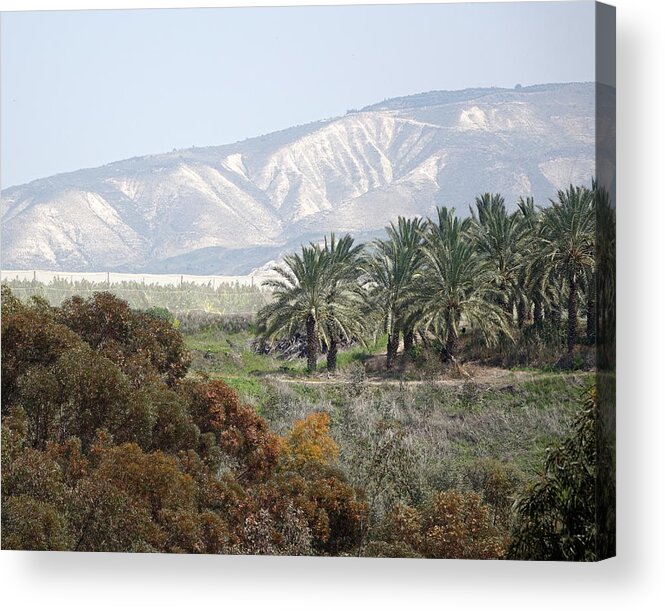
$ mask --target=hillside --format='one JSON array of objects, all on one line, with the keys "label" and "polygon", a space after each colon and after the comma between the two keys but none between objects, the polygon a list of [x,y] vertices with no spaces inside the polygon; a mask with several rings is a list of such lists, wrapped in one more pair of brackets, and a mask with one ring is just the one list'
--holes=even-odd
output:
[{"label": "hillside", "polygon": [[2,265],[4,269],[101,270],[215,274],[244,274],[273,260],[301,243],[331,231],[351,231],[363,237],[371,236],[397,215],[430,215],[435,205],[450,205],[465,213],[473,199],[481,191],[500,191],[509,203],[532,193],[541,205],[568,183],[589,183],[594,173],[594,85],[577,83],[506,89],[477,89],[453,92],[433,92],[384,101],[346,115],[223,146],[182,150],[126,160],[38,180],[2,191]]}]

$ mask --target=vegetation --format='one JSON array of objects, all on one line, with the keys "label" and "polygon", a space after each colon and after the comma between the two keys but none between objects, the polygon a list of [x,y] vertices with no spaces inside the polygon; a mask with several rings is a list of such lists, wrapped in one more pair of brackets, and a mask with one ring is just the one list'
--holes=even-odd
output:
[{"label": "vegetation", "polygon": [[508,557],[516,559],[593,561],[599,558],[597,550],[596,491],[597,486],[596,401],[595,391],[591,391],[575,421],[573,433],[561,444],[548,450],[544,470],[537,480],[518,496],[515,505],[515,520]]},{"label": "vegetation", "polygon": [[55,309],[38,298],[24,305],[3,286],[2,313],[2,520],[3,546],[7,549],[61,549],[85,551],[146,551],[212,553],[346,554],[357,545],[367,509],[361,490],[354,489],[334,466],[334,443],[328,438],[326,418],[312,416],[309,423],[282,437],[270,431],[265,421],[250,407],[243,404],[231,388],[219,380],[197,381],[186,377],[189,358],[181,336],[168,321],[131,310],[126,303],[105,292],[88,299],[74,298]]},{"label": "vegetation", "polygon": [[587,306],[593,308],[593,273],[595,249],[595,212],[593,204],[594,198],[593,192],[584,188],[571,186],[568,190],[559,192],[559,201],[554,203],[543,217],[543,225],[537,241],[537,247],[542,248],[541,257],[545,262],[542,282],[564,282],[567,286],[567,313],[568,317],[567,340],[568,351],[572,352],[577,339],[578,293],[581,287],[585,291],[589,302]]},{"label": "vegetation", "polygon": [[[565,380],[552,373],[542,381],[530,379],[496,388],[468,382],[450,387],[425,382],[412,387],[373,385],[363,378],[320,386],[266,379],[261,383],[261,374],[279,371],[277,359],[254,355],[255,362],[219,359],[204,377],[186,377],[187,352],[181,335],[165,317],[133,311],[114,297],[103,293],[90,300],[73,300],[56,309],[38,300],[23,305],[6,289],[3,295],[3,539],[5,548],[228,553],[339,554],[426,557],[502,557],[508,548],[512,498],[544,458],[546,446],[562,436],[585,381],[579,374]],[[186,341],[201,348],[251,341],[248,329],[219,323],[215,330],[205,327]],[[231,387],[214,377],[220,368],[245,374],[263,389],[254,409],[243,404]]]},{"label": "vegetation", "polygon": [[423,222],[419,219],[407,219],[400,217],[396,225],[392,224],[386,228],[388,239],[374,242],[374,252],[365,259],[364,266],[365,275],[360,281],[366,289],[366,313],[378,312],[382,331],[387,334],[386,369],[391,370],[397,353],[400,333],[404,333],[404,340],[408,348],[413,342],[413,323],[418,314],[413,301],[414,285],[418,278],[422,268]]},{"label": "vegetation", "polygon": [[147,282],[128,281],[114,282],[79,280],[70,280],[64,273],[62,277],[55,277],[48,283],[31,280],[6,279],[2,281],[18,296],[24,298],[35,296],[41,297],[51,305],[58,306],[73,296],[91,297],[98,292],[109,292],[128,302],[132,308],[145,310],[150,308],[167,309],[179,316],[190,312],[215,313],[225,315],[238,315],[253,316],[257,310],[268,302],[270,293],[261,287],[232,283],[200,284],[192,282],[183,282],[176,285],[163,285]]},{"label": "vegetation", "polygon": [[469,236],[470,222],[460,221],[451,210],[438,209],[438,223],[431,223],[424,250],[428,264],[419,287],[419,295],[422,299],[422,314],[420,321],[424,331],[430,331],[443,347],[444,359],[451,359],[455,356],[462,321],[479,330],[488,345],[495,344],[500,333],[510,338],[509,318],[512,318],[512,302],[506,298],[509,307],[502,307],[496,302],[504,297],[494,286],[497,277],[488,260],[481,256]]},{"label": "vegetation", "polygon": [[328,367],[332,372],[336,367],[337,345],[341,338],[348,339],[361,336],[363,319],[357,292],[353,285],[354,275],[362,247],[353,245],[354,240],[348,235],[338,241],[333,234],[323,247],[318,245],[302,246],[301,252],[285,257],[285,266],[273,268],[282,278],[266,281],[265,285],[273,290],[273,301],[259,312],[258,319],[266,338],[273,338],[279,334],[293,335],[304,330],[307,369],[311,372],[315,370],[317,355],[322,344],[326,344],[329,356]]},{"label": "vegetation", "polygon": [[434,220],[400,218],[386,228],[386,237],[362,248],[347,235],[336,241],[334,235],[321,246],[313,243],[302,247],[302,252],[287,257],[284,265],[273,268],[284,278],[269,284],[274,291],[273,300],[258,312],[259,332],[266,340],[301,335],[306,338],[307,370],[315,372],[317,355],[327,351],[329,371],[335,370],[338,338],[363,342],[386,333],[386,370],[394,368],[402,336],[403,354],[408,357],[417,343],[439,352],[443,360],[457,362],[460,336],[470,332],[491,348],[545,342],[558,350],[561,336],[565,332],[568,365],[573,363],[579,339],[580,312],[587,322],[587,340],[592,342],[595,332],[595,227],[597,188],[569,187],[546,209],[537,209],[532,199],[520,200],[516,212],[508,213],[504,199],[498,194],[485,194],[477,198],[470,218],[458,219],[454,209],[437,208]]},{"label": "vegetation", "polygon": [[[607,201],[590,190],[570,188],[549,208],[538,210],[532,200],[522,200],[511,214],[500,195],[479,196],[470,219],[459,219],[453,210],[439,208],[434,220],[399,219],[387,228],[387,237],[364,246],[334,234],[288,257],[271,287],[272,298],[255,317],[204,312],[179,312],[156,305],[136,309],[109,292],[69,297],[57,306],[38,296],[22,301],[5,285],[2,294],[2,538],[5,549],[38,549],[447,558],[494,558],[594,560],[613,547],[599,532],[595,481],[608,451],[600,434],[593,339],[598,318],[609,316],[594,300],[609,297],[614,285],[603,282],[595,291],[593,214]],[[600,251],[609,264],[609,245]]]}]

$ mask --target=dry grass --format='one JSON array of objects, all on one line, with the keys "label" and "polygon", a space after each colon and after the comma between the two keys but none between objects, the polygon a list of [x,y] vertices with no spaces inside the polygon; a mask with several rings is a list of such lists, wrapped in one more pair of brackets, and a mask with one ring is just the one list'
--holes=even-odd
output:
[{"label": "dry grass", "polygon": [[514,470],[522,480],[530,478],[540,466],[547,446],[563,436],[578,405],[580,393],[593,377],[588,374],[570,375],[556,374],[540,375],[492,369],[483,383],[469,378],[449,385],[432,380],[427,382],[330,381],[325,384],[302,384],[281,380],[271,381],[268,397],[262,406],[262,412],[276,431],[287,431],[294,421],[314,411],[326,411],[331,415],[333,436],[340,447],[340,466],[354,484],[361,486],[377,497],[374,504],[377,512],[397,500],[418,504],[436,492],[448,489],[475,489],[473,476],[480,462],[490,460]]}]

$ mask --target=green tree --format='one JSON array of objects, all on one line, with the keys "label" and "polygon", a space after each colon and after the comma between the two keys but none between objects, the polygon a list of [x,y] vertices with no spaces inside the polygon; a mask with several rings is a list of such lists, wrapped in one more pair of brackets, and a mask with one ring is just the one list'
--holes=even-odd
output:
[{"label": "green tree", "polygon": [[365,320],[362,310],[362,303],[358,277],[360,259],[364,246],[360,244],[354,244],[354,239],[348,234],[340,239],[336,239],[334,232],[329,239],[325,238],[323,250],[328,259],[328,264],[326,286],[328,308],[326,312],[325,324],[327,331],[327,371],[335,371],[337,363],[338,344],[340,340],[360,339],[362,342]]},{"label": "green tree", "polygon": [[370,309],[380,312],[383,329],[388,335],[386,363],[387,370],[392,368],[398,350],[400,331],[407,325],[405,336],[414,333],[411,326],[413,318],[410,314],[414,304],[413,294],[417,278],[422,266],[423,258],[422,250],[424,222],[420,218],[408,219],[399,216],[397,224],[392,223],[386,228],[387,238],[374,241],[372,254],[366,258],[365,269],[365,285],[368,291],[367,296]]},{"label": "green tree", "polygon": [[330,241],[326,240],[323,247],[313,244],[301,247],[301,252],[285,257],[284,266],[277,266],[273,268],[282,278],[268,281],[264,284],[273,290],[273,301],[260,310],[257,316],[259,323],[265,330],[264,335],[268,338],[284,335],[292,336],[305,329],[307,369],[315,372],[317,357],[322,343],[329,347],[328,367],[335,369],[337,344],[340,337],[349,338],[358,336],[362,323],[356,284],[352,282],[353,272],[362,247],[354,244],[353,238],[348,235],[337,241],[333,234]]},{"label": "green tree", "polygon": [[519,495],[514,505],[514,517],[508,556],[513,559],[593,561],[597,559],[596,546],[597,531],[596,520],[596,490],[597,456],[596,433],[597,422],[596,393],[594,389],[587,394],[583,408],[574,421],[572,434],[559,445],[548,450],[543,473]]},{"label": "green tree", "polygon": [[15,297],[7,286],[2,285],[1,345],[2,355],[1,399],[3,416],[9,407],[16,404],[19,378],[34,367],[51,368],[62,355],[81,342],[77,335],[65,326],[55,322],[53,313],[46,311],[35,303],[25,304]]},{"label": "green tree", "polygon": [[122,367],[124,372],[131,375],[135,386],[139,386],[150,373],[156,372],[164,381],[173,386],[186,375],[190,362],[190,356],[182,337],[170,321],[158,318],[153,315],[132,310],[127,303],[110,293],[100,292],[87,299],[76,296],[65,300],[57,311],[57,320],[71,329],[94,350],[108,357]]},{"label": "green tree", "polygon": [[325,281],[327,257],[322,249],[315,245],[303,246],[300,252],[285,257],[283,266],[276,266],[272,269],[282,278],[268,280],[263,284],[273,290],[273,300],[259,311],[257,318],[266,338],[273,338],[279,335],[293,336],[305,329],[307,368],[310,372],[315,371],[322,336],[326,330],[322,322],[326,319],[325,312],[327,306]]},{"label": "green tree", "polygon": [[494,344],[501,333],[510,337],[510,330],[505,309],[499,306],[494,272],[484,258],[480,256],[468,234],[470,219],[459,220],[453,209],[437,208],[437,222],[430,222],[424,249],[426,265],[419,287],[423,310],[423,323],[443,342],[446,358],[454,358],[462,321],[480,330],[488,344]]},{"label": "green tree", "polygon": [[476,210],[472,210],[472,222],[470,230],[477,250],[481,257],[494,272],[499,302],[504,309],[508,320],[512,322],[515,305],[519,309],[524,297],[519,275],[522,264],[523,252],[523,227],[517,214],[507,214],[504,198],[498,194],[486,193],[476,198]]},{"label": "green tree", "polygon": [[518,281],[522,289],[523,299],[522,303],[523,313],[520,313],[520,308],[518,304],[518,326],[522,328],[527,318],[531,318],[533,324],[537,329],[543,326],[544,308],[546,298],[542,283],[543,269],[539,265],[542,261],[538,248],[542,215],[536,207],[534,197],[520,198],[517,203],[518,209],[515,214],[520,228],[520,239],[521,259],[518,271]]},{"label": "green tree", "polygon": [[3,549],[18,550],[40,551],[65,550],[72,549],[72,539],[65,516],[52,504],[24,495],[9,497],[3,501],[2,518]]},{"label": "green tree", "polygon": [[594,192],[584,187],[575,187],[571,186],[567,189],[558,191],[558,201],[552,201],[552,206],[543,211],[543,230],[540,237],[539,246],[544,267],[544,279],[553,276],[566,284],[568,321],[567,342],[568,352],[572,351],[577,340],[578,302],[579,291],[594,264],[595,238]]}]

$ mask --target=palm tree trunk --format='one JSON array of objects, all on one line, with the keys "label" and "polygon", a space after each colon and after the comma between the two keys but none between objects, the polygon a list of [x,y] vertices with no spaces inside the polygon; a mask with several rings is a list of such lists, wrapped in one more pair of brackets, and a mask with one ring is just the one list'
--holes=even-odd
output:
[{"label": "palm tree trunk", "polygon": [[306,342],[307,366],[307,371],[311,373],[316,370],[317,356],[318,351],[316,331],[316,322],[314,317],[310,314],[307,318],[306,323],[306,335],[307,333]]},{"label": "palm tree trunk", "polygon": [[596,337],[596,296],[595,273],[591,279],[588,291],[587,300],[587,340],[592,343]]},{"label": "palm tree trunk", "polygon": [[410,353],[413,347],[415,339],[415,334],[412,328],[407,329],[409,330],[404,329],[403,332],[404,345],[403,352],[407,357]]},{"label": "palm tree trunk", "polygon": [[390,334],[389,333],[387,347],[386,366],[387,370],[391,370],[393,366],[397,354],[399,339],[399,331],[394,332],[396,333]]},{"label": "palm tree trunk", "polygon": [[534,297],[533,322],[535,327],[541,328],[543,324],[543,308],[542,303],[539,296]]},{"label": "palm tree trunk", "polygon": [[548,314],[548,319],[551,320],[552,324],[558,331],[561,327],[562,315],[559,303],[557,305],[549,309]]},{"label": "palm tree trunk", "polygon": [[334,372],[336,369],[336,365],[338,349],[338,343],[337,338],[331,335],[327,353],[327,370],[330,372]]},{"label": "palm tree trunk", "polygon": [[577,285],[574,272],[570,272],[568,282],[569,286],[568,307],[568,323],[567,344],[568,352],[572,352],[576,342],[577,328]]},{"label": "palm tree trunk", "polygon": [[517,318],[518,326],[521,330],[524,327],[527,315],[527,310],[526,305],[523,299],[519,299],[517,302]]},{"label": "palm tree trunk", "polygon": [[445,359],[449,360],[454,357],[454,353],[456,349],[458,337],[453,325],[448,323],[446,343],[445,348],[446,352]]}]

